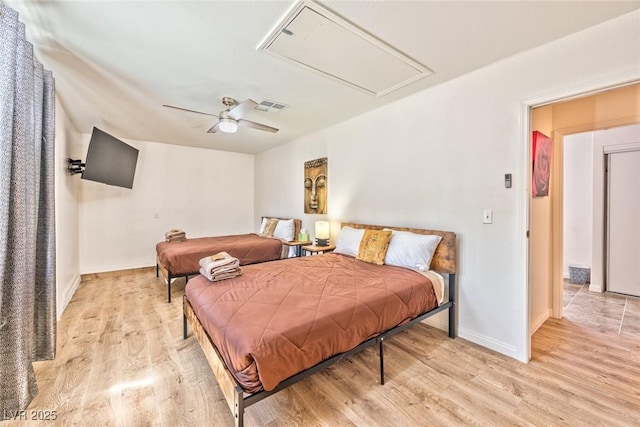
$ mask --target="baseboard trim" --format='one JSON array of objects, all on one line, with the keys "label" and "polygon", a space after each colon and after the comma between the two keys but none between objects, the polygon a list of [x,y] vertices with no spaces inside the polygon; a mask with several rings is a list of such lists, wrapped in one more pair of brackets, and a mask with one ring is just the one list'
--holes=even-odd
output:
[{"label": "baseboard trim", "polygon": [[531,326],[530,335],[531,336],[543,325],[545,321],[551,317],[552,311],[553,310],[549,309],[538,316],[538,318],[533,321]]},{"label": "baseboard trim", "polygon": [[60,301],[60,305],[57,308],[57,320],[61,320],[60,319],[63,313],[79,286],[81,282],[81,276],[77,274],[68,286],[67,285]]},{"label": "baseboard trim", "polygon": [[494,339],[464,328],[458,328],[458,336],[469,341],[497,352],[517,360],[522,361],[519,357],[518,349],[514,346]]},{"label": "baseboard trim", "polygon": [[[518,356],[517,348],[511,345],[477,333],[473,331],[458,326],[457,332],[457,336],[466,340],[513,358],[517,360],[521,360]],[[442,330],[448,331],[448,317],[447,313],[439,313],[438,315],[428,318],[422,322]]]},{"label": "baseboard trim", "polygon": [[598,285],[594,284],[590,284],[589,287],[589,291],[592,292],[599,293],[603,293],[604,291],[602,287]]},{"label": "baseboard trim", "polygon": [[99,278],[112,277],[116,277],[133,273],[140,272],[146,272],[149,270],[155,270],[156,266],[155,265],[151,266],[137,267],[126,269],[122,269],[111,271],[88,273],[82,274],[81,277],[82,281],[86,281],[95,279]]}]

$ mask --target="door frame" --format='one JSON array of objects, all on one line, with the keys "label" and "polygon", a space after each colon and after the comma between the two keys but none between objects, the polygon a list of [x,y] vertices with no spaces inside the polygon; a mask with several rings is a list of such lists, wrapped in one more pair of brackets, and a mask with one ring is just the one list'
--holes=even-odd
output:
[{"label": "door frame", "polygon": [[[530,179],[531,151],[531,112],[533,108],[593,95],[602,92],[640,82],[640,69],[634,69],[551,91],[534,97],[526,98],[521,101],[521,141],[520,146],[521,170],[525,172],[524,186],[519,205],[524,207],[521,217],[521,241],[524,257],[523,281],[526,285],[526,299],[525,322],[526,350],[530,360],[531,354],[531,331],[530,306],[532,298],[532,288],[529,282],[530,259],[528,232],[530,226],[531,200],[531,183]],[[562,139],[566,134],[592,130],[587,128],[583,130],[577,129],[561,129],[554,133],[553,161],[551,175],[553,189],[551,193],[552,227],[552,275],[551,316],[557,318],[562,318],[563,275],[562,266],[562,244],[563,226],[562,221],[563,199],[562,176],[563,169],[561,160],[562,156]],[[620,125],[634,123],[638,120],[628,123],[621,123]]]}]

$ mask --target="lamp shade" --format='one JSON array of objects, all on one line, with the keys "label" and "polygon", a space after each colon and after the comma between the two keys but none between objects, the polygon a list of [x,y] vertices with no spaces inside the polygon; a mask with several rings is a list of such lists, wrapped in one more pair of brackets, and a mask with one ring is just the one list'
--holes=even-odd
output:
[{"label": "lamp shade", "polygon": [[328,239],[329,237],[329,222],[327,221],[316,221],[315,226],[315,234],[316,238],[321,239]]},{"label": "lamp shade", "polygon": [[325,221],[316,221],[315,226],[315,234],[317,245],[322,246],[328,246],[329,242],[329,222]]},{"label": "lamp shade", "polygon": [[223,117],[220,120],[218,127],[219,127],[220,131],[227,133],[236,133],[238,126],[234,119]]}]

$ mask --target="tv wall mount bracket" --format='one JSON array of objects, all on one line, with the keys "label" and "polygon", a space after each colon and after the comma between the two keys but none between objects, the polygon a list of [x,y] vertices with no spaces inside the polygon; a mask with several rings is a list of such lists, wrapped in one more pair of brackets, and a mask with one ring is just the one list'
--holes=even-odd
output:
[{"label": "tv wall mount bracket", "polygon": [[76,160],[69,158],[67,159],[68,167],[68,173],[71,175],[81,174],[84,172],[85,168],[85,163],[84,163],[80,160]]}]

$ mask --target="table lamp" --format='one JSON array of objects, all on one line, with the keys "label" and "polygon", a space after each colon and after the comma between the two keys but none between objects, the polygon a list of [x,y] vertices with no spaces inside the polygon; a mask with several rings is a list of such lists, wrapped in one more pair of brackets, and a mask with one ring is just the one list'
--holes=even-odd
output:
[{"label": "table lamp", "polygon": [[315,221],[315,228],[316,246],[329,246],[329,221]]}]

